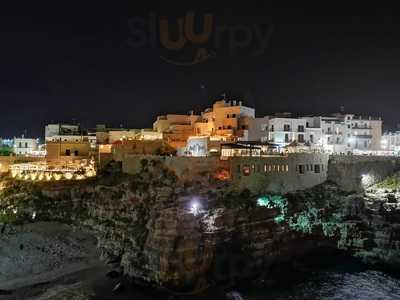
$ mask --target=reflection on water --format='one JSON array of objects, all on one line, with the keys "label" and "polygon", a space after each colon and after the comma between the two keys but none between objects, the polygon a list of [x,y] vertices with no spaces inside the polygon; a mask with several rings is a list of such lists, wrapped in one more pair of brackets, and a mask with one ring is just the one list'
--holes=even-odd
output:
[{"label": "reflection on water", "polygon": [[353,266],[344,266],[340,269],[336,269],[314,272],[304,276],[303,278],[295,282],[288,282],[273,288],[250,289],[243,291],[242,295],[244,299],[264,300],[297,299],[367,299],[400,299],[400,279],[379,271],[367,270],[353,270]]}]

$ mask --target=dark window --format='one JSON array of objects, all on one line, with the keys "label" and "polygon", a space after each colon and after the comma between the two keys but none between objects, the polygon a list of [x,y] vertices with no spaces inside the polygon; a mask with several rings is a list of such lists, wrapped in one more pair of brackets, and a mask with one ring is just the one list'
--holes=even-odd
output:
[{"label": "dark window", "polygon": [[227,114],[227,118],[231,117],[229,116],[231,115]]},{"label": "dark window", "polygon": [[299,125],[298,128],[298,132],[304,132],[304,126],[303,125]]},{"label": "dark window", "polygon": [[314,166],[314,172],[316,173],[320,173],[320,165],[316,164]]},{"label": "dark window", "polygon": [[223,128],[221,126],[217,128],[220,130]]},{"label": "dark window", "polygon": [[305,169],[304,165],[298,165],[298,170],[300,174],[304,174],[305,173]]},{"label": "dark window", "polygon": [[312,135],[310,135],[310,142],[313,143],[314,141],[314,136]]},{"label": "dark window", "polygon": [[303,134],[299,134],[298,137],[298,142],[303,143],[304,143],[304,135]]},{"label": "dark window", "polygon": [[247,129],[246,125],[243,125],[241,126],[242,130],[243,130]]},{"label": "dark window", "polygon": [[28,144],[29,143],[25,142],[25,148],[28,148]]},{"label": "dark window", "polygon": [[240,173],[241,169],[240,163],[238,166],[237,164],[237,172]]},{"label": "dark window", "polygon": [[66,156],[70,156],[71,152],[70,149],[66,149],[65,154]]},{"label": "dark window", "polygon": [[235,118],[236,118],[236,114],[232,114],[232,117]]},{"label": "dark window", "polygon": [[310,127],[309,124],[309,122],[306,122],[306,127]]},{"label": "dark window", "polygon": [[271,130],[273,133],[274,129],[274,125],[271,125]]},{"label": "dark window", "polygon": [[351,126],[350,125],[347,126],[350,130]]},{"label": "dark window", "polygon": [[79,151],[77,150],[75,150],[74,153],[75,156],[79,156]]},{"label": "dark window", "polygon": [[231,129],[232,128],[231,125],[228,125],[228,129]]},{"label": "dark window", "polygon": [[285,134],[285,142],[288,143],[289,141],[289,135],[287,134]]},{"label": "dark window", "polygon": [[290,131],[290,125],[286,124],[284,126],[284,131]]}]

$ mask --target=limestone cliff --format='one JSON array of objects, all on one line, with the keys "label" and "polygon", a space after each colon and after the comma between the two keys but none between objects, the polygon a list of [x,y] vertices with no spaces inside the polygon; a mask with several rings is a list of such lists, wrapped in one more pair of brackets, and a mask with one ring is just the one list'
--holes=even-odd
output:
[{"label": "limestone cliff", "polygon": [[73,223],[90,228],[96,234],[103,259],[119,263],[126,274],[136,279],[156,285],[182,289],[203,288],[218,282],[228,282],[244,278],[254,278],[259,275],[265,278],[274,276],[272,270],[282,262],[288,262],[312,249],[323,246],[342,249],[371,263],[385,263],[394,266],[399,263],[400,231],[400,210],[398,206],[397,185],[375,187],[365,194],[346,193],[339,190],[335,185],[327,183],[308,190],[282,195],[253,195],[246,190],[239,192],[230,190],[229,185],[206,176],[198,181],[187,182],[179,179],[156,162],[143,161],[141,172],[135,175],[125,175],[114,170],[95,179],[72,184],[60,183],[29,184],[25,182],[6,181],[0,195],[0,223],[8,222],[45,221],[49,220]]}]

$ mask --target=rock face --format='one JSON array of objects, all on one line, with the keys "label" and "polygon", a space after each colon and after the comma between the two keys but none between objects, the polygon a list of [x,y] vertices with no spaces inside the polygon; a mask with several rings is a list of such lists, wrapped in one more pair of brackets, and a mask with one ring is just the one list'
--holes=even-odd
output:
[{"label": "rock face", "polygon": [[274,277],[274,268],[282,262],[289,262],[313,249],[324,246],[345,250],[371,263],[399,264],[400,240],[400,213],[397,190],[388,192],[380,187],[373,188],[366,194],[344,193],[332,184],[326,183],[309,190],[281,195],[253,195],[246,191],[232,191],[225,183],[206,178],[198,181],[184,182],[154,162],[142,162],[142,171],[138,174],[129,176],[117,173],[102,176],[93,181],[67,186],[61,183],[36,185],[16,182],[8,183],[0,196],[0,222],[19,222],[35,215],[35,220],[47,221],[51,220],[77,224],[91,229],[96,235],[102,258],[106,261],[120,264],[124,273],[136,279],[156,285],[179,289],[201,289],[218,282],[232,282],[237,279],[254,278],[259,275],[268,278]]}]

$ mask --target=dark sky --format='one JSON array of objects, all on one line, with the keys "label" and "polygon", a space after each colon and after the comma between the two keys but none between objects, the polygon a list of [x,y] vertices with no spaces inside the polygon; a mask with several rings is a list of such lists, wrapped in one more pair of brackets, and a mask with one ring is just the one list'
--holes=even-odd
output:
[{"label": "dark sky", "polygon": [[[193,109],[198,112],[210,105],[214,99],[224,91],[232,97],[237,97],[255,108],[258,116],[276,112],[289,111],[299,114],[316,114],[337,112],[343,104],[346,112],[367,115],[382,116],[388,129],[399,121],[400,73],[400,23],[396,8],[373,8],[362,13],[359,9],[335,10],[325,5],[319,11],[305,7],[274,7],[267,1],[262,5],[257,1],[242,1],[238,4],[206,6],[201,0],[197,6],[177,6],[168,1],[145,6],[135,1],[80,2],[54,1],[47,4],[31,1],[27,5],[20,1],[13,6],[0,5],[0,95],[2,102],[0,110],[0,136],[5,137],[23,134],[25,130],[29,136],[42,136],[47,122],[78,122],[85,126],[105,123],[113,126],[150,127],[156,115],[169,112],[185,113]],[[132,18],[142,16],[147,24],[150,12],[168,18],[172,25],[189,11],[194,11],[199,24],[204,13],[212,13],[215,27],[225,25],[228,29],[258,27],[263,33],[273,28],[266,50],[261,54],[253,55],[258,45],[253,35],[247,46],[233,54],[228,38],[221,38],[219,48],[212,42],[198,46],[190,45],[182,50],[167,50],[158,42],[156,46],[132,47],[129,42],[135,38],[128,24]],[[176,62],[185,61],[199,47],[216,54],[212,58],[199,64],[182,66],[166,62],[160,56]]]}]

